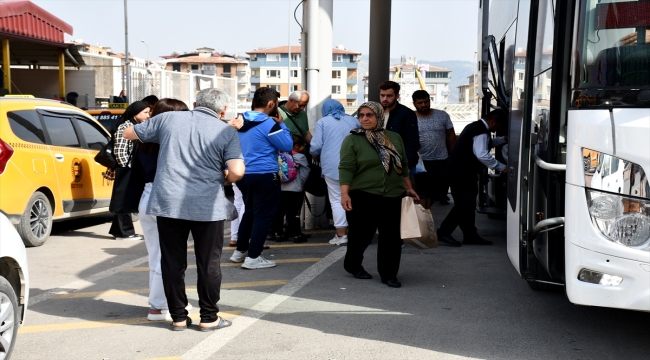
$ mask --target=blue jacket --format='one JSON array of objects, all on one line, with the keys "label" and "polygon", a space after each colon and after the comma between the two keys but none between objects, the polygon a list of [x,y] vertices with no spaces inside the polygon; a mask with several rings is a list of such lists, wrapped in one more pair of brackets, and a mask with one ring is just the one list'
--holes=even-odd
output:
[{"label": "blue jacket", "polygon": [[278,172],[279,168],[278,157],[278,151],[290,152],[293,148],[293,140],[289,130],[284,124],[277,124],[274,120],[264,113],[253,111],[248,111],[243,114],[244,124],[238,132],[245,164],[246,167],[245,174],[262,174]]}]

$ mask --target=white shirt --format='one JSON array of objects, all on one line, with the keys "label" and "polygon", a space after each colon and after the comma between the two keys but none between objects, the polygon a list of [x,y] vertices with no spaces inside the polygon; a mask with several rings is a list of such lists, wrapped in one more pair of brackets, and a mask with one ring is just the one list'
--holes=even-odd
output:
[{"label": "white shirt", "polygon": [[[491,169],[500,172],[505,169],[506,165],[498,161],[490,154],[488,150],[493,147],[499,146],[504,144],[508,141],[503,137],[499,137],[492,139],[488,136],[490,133],[486,133],[473,137],[473,153],[482,164]],[[489,129],[489,127],[485,120],[481,119],[485,126]]]}]

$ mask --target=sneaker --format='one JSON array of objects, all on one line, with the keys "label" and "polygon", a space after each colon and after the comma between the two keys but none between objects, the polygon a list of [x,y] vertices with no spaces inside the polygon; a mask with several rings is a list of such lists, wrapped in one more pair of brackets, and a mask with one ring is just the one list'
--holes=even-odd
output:
[{"label": "sneaker", "polygon": [[342,236],[340,237],[337,235],[335,235],[335,237],[329,241],[330,244],[335,245],[343,246],[347,245],[348,240],[347,235]]},{"label": "sneaker", "polygon": [[154,309],[150,309],[148,314],[147,316],[147,320],[152,321],[172,321],[172,319],[168,309],[160,309],[162,310]]},{"label": "sneaker", "polygon": [[241,267],[247,269],[258,269],[275,267],[276,266],[276,262],[274,261],[265,259],[264,257],[260,255],[257,258],[253,259],[249,257],[246,257],[244,263]]},{"label": "sneaker", "polygon": [[143,238],[142,236],[138,234],[135,234],[127,237],[115,237],[115,240],[122,241],[142,240],[143,240]]},{"label": "sneaker", "polygon": [[188,312],[192,310],[193,308],[193,306],[192,305],[188,303],[186,307],[185,308]]},{"label": "sneaker", "polygon": [[244,262],[244,261],[247,257],[247,251],[245,252],[241,252],[237,250],[235,250],[230,258],[231,261],[237,263],[239,263]]}]

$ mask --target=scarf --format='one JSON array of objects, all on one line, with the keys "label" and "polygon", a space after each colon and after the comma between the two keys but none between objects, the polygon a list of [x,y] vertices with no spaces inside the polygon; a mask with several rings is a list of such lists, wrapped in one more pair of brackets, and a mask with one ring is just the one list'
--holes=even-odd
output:
[{"label": "scarf", "polygon": [[345,111],[343,105],[339,101],[331,99],[327,99],[323,104],[321,111],[323,117],[330,116],[339,121],[344,114],[345,116]]},{"label": "scarf", "polygon": [[386,173],[389,173],[391,166],[393,167],[398,174],[402,174],[402,170],[401,157],[390,140],[389,139],[384,132],[384,111],[382,105],[379,103],[371,101],[362,104],[358,109],[357,114],[363,106],[370,109],[376,114],[377,120],[377,127],[374,129],[367,130],[362,127],[354,129],[350,132],[357,134],[365,134],[366,138],[375,149],[379,156]]}]

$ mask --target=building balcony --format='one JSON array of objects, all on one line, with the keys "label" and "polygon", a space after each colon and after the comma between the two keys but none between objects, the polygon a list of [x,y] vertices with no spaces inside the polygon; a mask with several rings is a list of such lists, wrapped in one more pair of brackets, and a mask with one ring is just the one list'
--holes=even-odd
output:
[{"label": "building balcony", "polygon": [[260,83],[260,77],[251,77],[250,80],[251,83]]},{"label": "building balcony", "polygon": [[232,73],[230,72],[224,72],[220,75],[225,78],[230,78],[232,77]]},{"label": "building balcony", "polygon": [[346,99],[351,100],[356,100],[357,98],[357,93],[349,93],[347,94],[346,95]]},{"label": "building balcony", "polygon": [[359,81],[355,78],[348,78],[346,82],[349,85],[356,85],[358,82]]},{"label": "building balcony", "polygon": [[251,95],[247,92],[248,93],[240,93],[236,96],[239,98],[249,98],[250,96]]},{"label": "building balcony", "polygon": [[246,76],[247,72],[246,70],[237,70],[237,76]]}]

